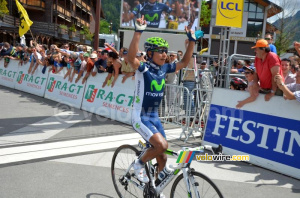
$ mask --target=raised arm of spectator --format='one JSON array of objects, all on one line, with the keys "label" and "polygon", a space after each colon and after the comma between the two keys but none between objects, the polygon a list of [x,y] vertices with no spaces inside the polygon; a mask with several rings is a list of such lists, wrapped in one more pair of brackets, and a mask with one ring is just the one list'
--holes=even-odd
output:
[{"label": "raised arm of spectator", "polygon": [[104,44],[104,45],[109,48],[115,53],[119,56],[119,52],[113,47],[109,44],[107,43]]}]

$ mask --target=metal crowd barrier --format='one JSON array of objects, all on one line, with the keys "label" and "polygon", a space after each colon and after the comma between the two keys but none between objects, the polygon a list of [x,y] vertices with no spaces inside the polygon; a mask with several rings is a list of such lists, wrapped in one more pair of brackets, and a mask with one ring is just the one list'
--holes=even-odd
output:
[{"label": "metal crowd barrier", "polygon": [[164,93],[164,97],[160,105],[159,110],[159,116],[161,120],[164,124],[168,124],[177,126],[181,127],[184,131],[186,127],[187,126],[185,120],[189,119],[187,118],[188,114],[187,111],[189,110],[189,106],[188,108],[189,103],[184,101],[189,101],[190,94],[188,89],[186,87],[175,85],[170,84],[166,84]]},{"label": "metal crowd barrier", "polygon": [[168,84],[166,84],[164,98],[160,106],[159,110],[159,114],[161,121],[165,124],[171,125],[178,126],[182,128],[182,132],[179,139],[184,139],[185,143],[191,135],[195,138],[194,133],[200,132],[198,133],[201,138],[205,129],[205,124],[208,116],[210,104],[211,103],[213,88],[213,74],[209,71],[202,71],[200,75],[199,81],[194,89],[190,92],[186,87]]}]

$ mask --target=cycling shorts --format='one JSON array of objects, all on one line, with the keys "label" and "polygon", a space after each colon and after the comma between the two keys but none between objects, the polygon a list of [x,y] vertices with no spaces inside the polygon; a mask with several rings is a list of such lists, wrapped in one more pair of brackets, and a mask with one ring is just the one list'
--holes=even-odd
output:
[{"label": "cycling shorts", "polygon": [[148,116],[139,115],[133,116],[133,127],[148,143],[149,141],[149,140],[153,135],[157,133],[161,133],[164,138],[166,139],[166,137],[165,132],[157,113],[155,113],[150,116],[146,115]]}]

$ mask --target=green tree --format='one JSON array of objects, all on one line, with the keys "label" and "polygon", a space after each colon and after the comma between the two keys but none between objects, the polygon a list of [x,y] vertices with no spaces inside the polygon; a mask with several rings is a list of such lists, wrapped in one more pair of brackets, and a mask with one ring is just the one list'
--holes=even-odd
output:
[{"label": "green tree", "polygon": [[5,0],[0,0],[0,17],[3,17],[5,15],[3,14],[8,14],[9,12],[8,8],[7,7],[7,1]]},{"label": "green tree", "polygon": [[200,26],[202,26],[209,25],[211,18],[211,8],[210,10],[209,6],[205,0],[202,0],[201,13]]},{"label": "green tree", "polygon": [[110,34],[110,22],[109,24],[106,20],[102,19],[100,21],[100,27],[99,32],[103,34]]},{"label": "green tree", "polygon": [[295,15],[297,11],[298,7],[296,2],[294,1],[286,0],[282,0],[279,2],[279,6],[282,7],[282,12],[276,15],[277,19],[277,20],[274,24],[278,29],[280,33],[276,36],[275,47],[276,45],[277,50],[277,54],[280,55],[286,52],[291,45],[292,45],[293,39],[298,33],[299,31],[299,20],[297,20],[296,15]]}]

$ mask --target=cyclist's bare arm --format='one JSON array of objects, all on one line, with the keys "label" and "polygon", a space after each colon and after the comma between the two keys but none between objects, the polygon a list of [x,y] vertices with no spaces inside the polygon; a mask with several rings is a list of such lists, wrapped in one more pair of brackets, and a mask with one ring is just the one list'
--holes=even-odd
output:
[{"label": "cyclist's bare arm", "polygon": [[[136,58],[136,53],[138,52],[139,48],[139,44],[142,32],[135,32],[134,33],[131,43],[129,47],[128,56],[128,61],[132,68],[136,70],[139,66],[140,65],[140,61]],[[147,23],[144,20],[144,16],[142,16],[142,18],[137,19],[137,23]]]},{"label": "cyclist's bare arm", "polygon": [[136,68],[137,70],[140,64],[139,60],[136,57],[136,53],[137,53],[139,48],[138,47],[141,35],[141,32],[135,32],[132,39],[129,49],[128,56],[128,61],[132,68],[136,70]]},{"label": "cyclist's bare arm", "polygon": [[[176,71],[177,71],[188,66],[188,65],[193,54],[193,50],[195,45],[195,42],[193,41],[189,41],[187,46],[186,51],[183,57],[180,62],[179,61],[176,65]],[[185,28],[186,32],[193,32],[192,30],[187,28],[186,26]]]}]

